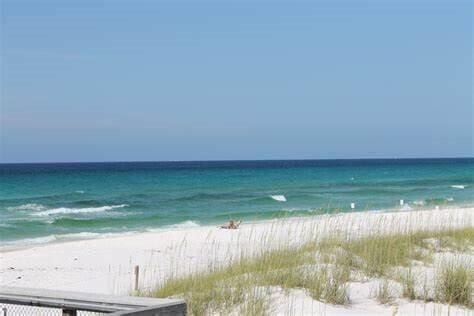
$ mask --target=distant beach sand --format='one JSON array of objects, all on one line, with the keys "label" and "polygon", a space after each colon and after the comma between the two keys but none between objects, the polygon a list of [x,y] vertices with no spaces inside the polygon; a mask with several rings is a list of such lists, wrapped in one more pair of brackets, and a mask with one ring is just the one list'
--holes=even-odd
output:
[{"label": "distant beach sand", "polygon": [[[66,290],[112,294],[130,294],[132,290],[134,265],[140,265],[140,290],[151,289],[168,277],[204,269],[211,264],[224,264],[243,254],[250,256],[259,252],[262,248],[277,247],[283,243],[289,246],[299,244],[311,238],[323,238],[337,233],[353,238],[380,233],[405,232],[430,229],[442,229],[468,227],[474,227],[474,208],[454,208],[437,210],[386,212],[360,212],[264,221],[258,222],[244,222],[239,230],[225,230],[210,226],[142,233],[133,235],[56,243],[20,249],[2,249],[0,275],[2,285]],[[344,313],[353,315],[382,314],[390,314],[394,308],[378,304],[374,299],[368,299],[369,285],[359,284],[353,287],[355,292],[351,307],[340,307],[318,303],[319,310],[324,310],[324,315]],[[400,310],[410,314],[417,310],[423,310],[428,314],[442,307],[432,303],[427,304],[408,302],[400,306]],[[294,292],[291,298],[293,306],[307,305],[308,296]],[[302,307],[301,314],[310,313]],[[455,314],[456,309],[452,308],[450,313]],[[314,302],[309,305],[315,308]]]}]

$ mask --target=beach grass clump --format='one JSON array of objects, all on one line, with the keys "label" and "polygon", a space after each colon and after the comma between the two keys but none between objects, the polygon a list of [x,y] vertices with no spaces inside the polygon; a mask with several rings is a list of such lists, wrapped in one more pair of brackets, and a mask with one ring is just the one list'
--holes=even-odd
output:
[{"label": "beach grass clump", "polygon": [[379,284],[377,289],[376,296],[377,301],[381,304],[391,304],[394,300],[395,299],[392,293],[392,291],[389,280],[387,279],[383,279]]},{"label": "beach grass clump", "polygon": [[[333,265],[324,265],[316,267],[306,267],[306,271],[296,270],[285,271],[278,280],[280,282],[272,282],[271,284],[288,290],[293,289],[304,289],[313,299],[336,305],[346,305],[350,303],[347,285],[349,281],[350,273],[345,267],[340,267]],[[267,285],[267,281],[272,279],[264,275],[261,282]]]},{"label": "beach grass clump", "polygon": [[350,299],[348,291],[348,283],[350,279],[350,272],[347,266],[337,267],[339,266],[334,266],[330,268],[326,274],[326,279],[323,285],[322,300],[328,303],[339,305],[346,305],[350,303]]},{"label": "beach grass clump", "polygon": [[388,269],[395,266],[408,266],[412,260],[427,260],[429,256],[420,250],[420,245],[422,245],[422,236],[418,234],[409,234],[407,235],[397,234],[382,236],[372,236],[349,242],[345,244],[346,250],[359,260],[350,260],[355,268],[362,270],[367,276],[381,276],[385,275]]},{"label": "beach grass clump", "polygon": [[470,227],[472,228],[458,229],[454,230],[444,231],[439,235],[439,239],[440,247],[445,249],[449,249],[459,251],[465,251],[471,249],[474,245],[474,228]]},{"label": "beach grass clump", "polygon": [[237,315],[250,316],[266,316],[271,314],[271,300],[264,296],[257,294],[258,295],[253,295],[249,297],[239,306]]},{"label": "beach grass clump", "polygon": [[414,300],[418,297],[417,296],[415,288],[415,279],[412,273],[411,269],[409,269],[407,273],[401,277],[402,291],[402,297],[406,298],[410,300]]},{"label": "beach grass clump", "polygon": [[[183,297],[186,301],[189,315],[203,315],[217,313],[224,313],[243,303],[248,302],[252,299],[257,299],[248,295],[251,291],[250,283],[243,278],[239,279],[228,279],[224,273],[204,273],[187,278],[183,277],[178,280],[168,280],[163,287],[151,293],[151,296],[160,297]],[[251,308],[249,304],[247,308]]]},{"label": "beach grass clump", "polygon": [[449,304],[457,304],[466,306],[470,308],[474,308],[473,295],[474,272],[467,264],[459,263],[449,263],[443,265],[436,281],[435,293],[438,301]]}]

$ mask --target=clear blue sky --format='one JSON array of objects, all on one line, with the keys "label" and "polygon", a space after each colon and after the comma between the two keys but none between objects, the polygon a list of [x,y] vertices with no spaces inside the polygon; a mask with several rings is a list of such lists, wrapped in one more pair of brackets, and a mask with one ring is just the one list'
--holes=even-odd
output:
[{"label": "clear blue sky", "polygon": [[472,50],[472,1],[294,1],[179,1],[48,1],[1,0],[1,162],[251,159],[390,157],[445,157],[473,155]]}]

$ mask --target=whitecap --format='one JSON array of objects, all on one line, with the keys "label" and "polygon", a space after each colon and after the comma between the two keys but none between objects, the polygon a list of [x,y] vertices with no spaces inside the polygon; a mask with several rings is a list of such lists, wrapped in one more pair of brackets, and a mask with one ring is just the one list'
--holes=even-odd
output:
[{"label": "whitecap", "polygon": [[59,214],[66,214],[87,213],[91,213],[108,211],[114,209],[127,207],[129,205],[125,204],[120,204],[122,205],[115,205],[98,207],[86,208],[68,208],[64,207],[51,209],[39,212],[32,214],[35,216],[47,216]]},{"label": "whitecap", "polygon": [[7,210],[12,211],[40,211],[46,209],[46,207],[40,204],[30,203],[28,204],[24,204],[19,206],[9,207],[8,206]]},{"label": "whitecap", "polygon": [[459,189],[463,189],[467,186],[463,185],[451,185],[452,188]]},{"label": "whitecap", "polygon": [[450,202],[454,201],[454,198],[453,197],[449,197],[445,199],[447,200],[446,201]]},{"label": "whitecap", "polygon": [[83,194],[86,192],[82,190],[76,190],[78,191],[74,191],[79,194]]},{"label": "whitecap", "polygon": [[417,200],[413,202],[413,204],[418,206],[422,206],[426,204],[424,200]]},{"label": "whitecap", "polygon": [[287,200],[285,196],[283,195],[270,195],[270,199],[271,198],[276,201],[281,202],[286,202]]}]

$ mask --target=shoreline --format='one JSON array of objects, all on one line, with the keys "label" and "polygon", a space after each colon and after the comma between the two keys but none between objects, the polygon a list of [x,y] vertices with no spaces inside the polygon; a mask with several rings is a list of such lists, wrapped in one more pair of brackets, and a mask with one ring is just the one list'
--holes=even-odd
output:
[{"label": "shoreline", "polygon": [[[161,233],[165,232],[174,231],[184,232],[189,230],[198,229],[211,229],[223,223],[207,223],[203,225],[191,220],[154,228],[147,227],[142,230],[125,230],[121,232],[108,232],[104,233],[94,232],[82,232],[67,234],[55,234],[44,236],[14,240],[0,243],[0,253],[5,253],[39,247],[46,247],[51,245],[75,242],[118,238],[135,236],[145,234]],[[418,208],[414,209],[406,208],[373,209],[369,210],[358,210],[346,212],[322,213],[311,215],[287,216],[263,219],[251,220],[244,220],[244,225],[255,225],[272,223],[276,221],[286,222],[284,221],[316,220],[323,217],[343,216],[345,215],[365,213],[387,213],[422,212],[439,210],[439,211],[455,209],[469,209],[474,208],[474,204],[469,203],[462,205],[445,206],[438,209],[430,208]],[[35,240],[44,240],[51,239],[53,240],[41,242]],[[192,225],[186,226],[187,223],[192,223]]]}]

